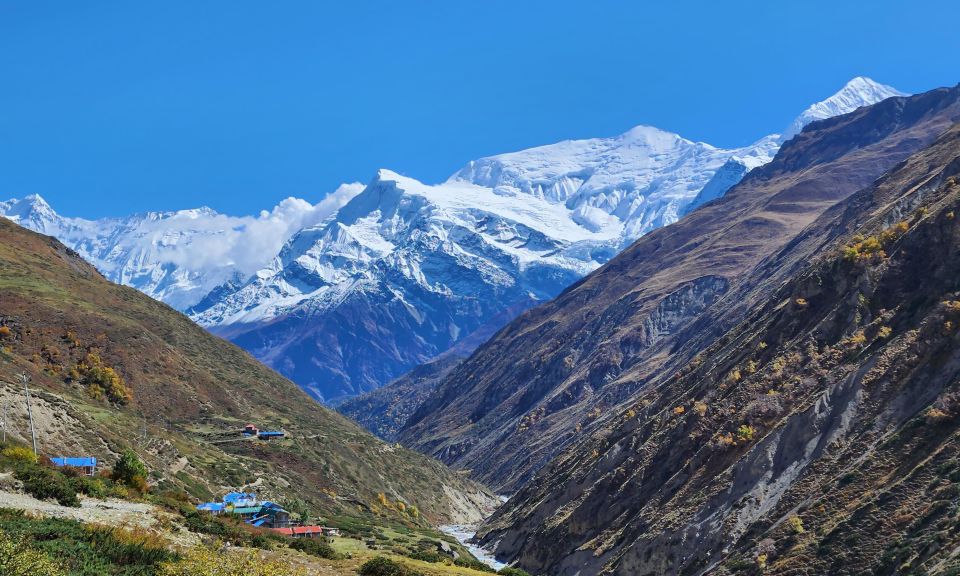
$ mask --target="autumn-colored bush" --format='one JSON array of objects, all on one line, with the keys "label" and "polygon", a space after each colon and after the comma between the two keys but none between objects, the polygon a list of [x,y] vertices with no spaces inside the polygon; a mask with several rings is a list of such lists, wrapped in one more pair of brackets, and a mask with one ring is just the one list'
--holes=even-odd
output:
[{"label": "autumn-colored bush", "polygon": [[2,456],[15,462],[21,462],[38,463],[38,457],[30,448],[23,446],[10,446],[2,450]]},{"label": "autumn-colored bush", "polygon": [[41,551],[30,548],[20,540],[13,538],[0,531],[0,574],[7,576],[61,576],[66,573],[46,554]]},{"label": "autumn-colored bush", "polygon": [[105,399],[118,404],[128,404],[132,399],[132,392],[118,372],[114,368],[104,364],[100,355],[90,351],[84,359],[68,372],[69,379],[78,381],[82,385],[86,386],[88,394],[93,398],[99,400]]},{"label": "autumn-colored bush", "polygon": [[842,257],[849,262],[876,262],[887,257],[885,249],[887,247],[909,230],[909,223],[901,221],[873,236],[866,237],[856,236],[852,238],[852,243],[845,246],[842,250]]},{"label": "autumn-colored bush", "polygon": [[225,552],[206,548],[194,548],[184,554],[180,561],[161,563],[159,571],[160,576],[306,576],[306,572],[301,568],[280,560],[266,558],[254,551],[249,550]]}]

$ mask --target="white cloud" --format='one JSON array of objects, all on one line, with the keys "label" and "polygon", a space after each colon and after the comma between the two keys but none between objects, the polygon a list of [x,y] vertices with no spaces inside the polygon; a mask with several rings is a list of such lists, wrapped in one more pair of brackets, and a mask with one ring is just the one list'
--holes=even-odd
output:
[{"label": "white cloud", "polygon": [[233,268],[245,275],[252,274],[269,263],[291,236],[301,229],[318,224],[328,218],[362,190],[364,186],[358,183],[345,184],[316,204],[311,204],[305,200],[292,197],[286,198],[269,211],[264,210],[257,216],[230,216],[203,210],[189,210],[177,212],[165,219],[142,222],[139,243],[146,239],[157,251],[155,260],[163,263],[168,262],[189,270],[208,270],[212,268]]}]

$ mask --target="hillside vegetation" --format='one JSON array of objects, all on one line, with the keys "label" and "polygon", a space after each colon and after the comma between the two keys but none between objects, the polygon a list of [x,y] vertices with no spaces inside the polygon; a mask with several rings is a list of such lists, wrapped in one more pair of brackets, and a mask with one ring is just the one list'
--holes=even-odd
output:
[{"label": "hillside vegetation", "polygon": [[[205,499],[244,486],[278,502],[300,501],[326,519],[359,518],[374,524],[386,520],[422,527],[439,522],[475,520],[493,501],[482,487],[460,477],[436,462],[400,447],[383,443],[347,419],[315,403],[296,386],[260,364],[237,347],[211,335],[174,310],[132,289],[106,282],[96,270],[58,242],[0,219],[0,397],[10,411],[8,434],[12,439],[30,440],[19,374],[24,371],[31,379],[39,451],[47,455],[93,455],[111,466],[125,447],[135,448],[146,460],[150,483],[160,488],[178,488]],[[236,431],[246,423],[287,431],[287,438],[279,441],[242,440]]]}]

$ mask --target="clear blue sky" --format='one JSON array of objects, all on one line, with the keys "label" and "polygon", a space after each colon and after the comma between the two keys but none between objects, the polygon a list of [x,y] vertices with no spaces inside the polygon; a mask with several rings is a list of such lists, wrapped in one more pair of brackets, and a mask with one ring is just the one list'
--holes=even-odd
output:
[{"label": "clear blue sky", "polygon": [[637,124],[650,124],[720,146],[741,145],[782,127],[811,102],[827,96],[857,74],[912,92],[960,82],[960,3],[954,1],[829,1],[687,2],[504,0],[199,1],[0,1],[0,199],[40,192],[64,215],[96,216],[207,205],[234,214],[256,212],[291,194],[316,201],[343,181],[366,181],[382,166],[431,183],[442,180],[470,159],[570,138],[616,135]]}]

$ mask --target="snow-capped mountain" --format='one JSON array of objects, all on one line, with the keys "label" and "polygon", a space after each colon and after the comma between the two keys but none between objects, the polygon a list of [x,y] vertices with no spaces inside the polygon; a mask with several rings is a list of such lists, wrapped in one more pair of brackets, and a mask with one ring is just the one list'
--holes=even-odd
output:
[{"label": "snow-capped mountain", "polygon": [[316,205],[294,198],[284,200],[270,211],[263,211],[259,216],[237,217],[220,214],[206,207],[172,212],[152,212],[121,218],[88,219],[60,217],[39,195],[31,195],[19,200],[0,201],[0,214],[30,229],[56,237],[96,266],[107,278],[136,288],[179,309],[187,309],[224,282],[241,282],[271,261],[287,239],[302,228],[326,219],[364,187],[358,184],[344,185]]},{"label": "snow-capped mountain", "polygon": [[861,76],[851,80],[838,92],[829,98],[814,104],[809,107],[795,119],[793,123],[783,132],[780,138],[780,143],[788,140],[801,131],[803,127],[817,120],[821,120],[850,112],[862,106],[878,102],[894,96],[907,96],[908,94]]},{"label": "snow-capped mountain", "polygon": [[461,342],[477,329],[486,334],[536,302],[551,298],[650,230],[672,223],[693,207],[721,196],[750,170],[769,161],[786,139],[808,123],[902,93],[864,78],[855,78],[835,95],[810,107],[781,135],[771,134],[742,149],[721,149],[648,126],[638,126],[616,137],[568,141],[472,161],[443,183],[430,186],[383,169],[367,186],[347,185],[318,205],[291,198],[257,217],[229,217],[204,209],[92,221],[60,217],[38,197],[0,204],[0,212],[28,227],[60,238],[95,264],[108,278],[134,286],[187,312],[198,322],[244,347],[322,400],[333,401],[372,389]]},{"label": "snow-capped mountain", "polygon": [[[384,169],[328,222],[302,231],[290,240],[273,264],[258,272],[247,284],[191,310],[194,319],[240,344],[304,387],[318,399],[331,402],[373,389],[452,346],[476,329],[509,320],[496,313],[512,307],[518,311],[538,301],[554,297],[574,280],[595,269],[644,233],[677,220],[690,205],[719,197],[750,170],[771,160],[784,139],[775,133],[741,149],[721,149],[648,126],[639,126],[617,137],[570,141],[472,161],[442,184],[430,186]],[[858,77],[829,99],[810,108],[798,122],[804,124],[822,116],[819,111],[846,112],[900,92]]]}]

